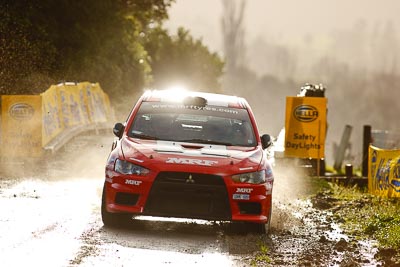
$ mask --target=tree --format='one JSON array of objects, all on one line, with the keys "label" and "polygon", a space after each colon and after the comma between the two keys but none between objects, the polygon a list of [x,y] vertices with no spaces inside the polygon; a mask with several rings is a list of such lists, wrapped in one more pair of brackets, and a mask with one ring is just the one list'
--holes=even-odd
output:
[{"label": "tree", "polygon": [[219,81],[223,68],[223,62],[216,53],[212,53],[202,44],[201,40],[194,40],[187,30],[179,29],[176,36],[170,36],[161,24],[168,18],[167,10],[174,0],[89,0],[81,1],[59,0],[15,0],[13,1],[1,1],[0,12],[0,94],[37,94],[43,92],[52,84],[62,81],[84,81],[99,82],[104,90],[110,95],[112,101],[119,105],[125,100],[140,94],[142,88],[148,86],[163,87],[172,81],[180,80],[196,89],[203,90],[219,90]]},{"label": "tree", "polygon": [[149,55],[149,59],[152,70],[152,80],[151,85],[156,88],[164,88],[176,84],[182,84],[194,90],[211,91],[219,91],[221,86],[218,78],[222,76],[224,63],[216,53],[212,53],[203,45],[201,40],[195,40],[186,29],[179,28],[176,35],[170,36],[167,31],[161,28],[157,28],[147,36],[145,46]]},{"label": "tree", "polygon": [[244,35],[245,33],[243,25],[244,11],[245,11],[246,3],[244,0],[241,0],[238,12],[237,10],[236,1],[228,0],[222,0],[223,8],[223,16],[221,20],[222,31],[223,39],[223,44],[226,61],[226,68],[228,74],[236,68],[241,66],[243,62],[245,52],[244,41]]},{"label": "tree", "polygon": [[173,0],[139,0],[135,1],[123,0],[88,0],[84,1],[52,0],[34,0],[30,1],[16,0],[14,1],[2,1],[0,5],[0,64],[0,93],[38,93],[44,90],[52,83],[63,80],[74,81],[99,81],[107,92],[114,95],[125,90],[136,90],[145,84],[151,71],[147,58],[147,53],[143,45],[139,40],[141,36],[152,30],[153,26],[160,25],[167,17],[167,9]]},{"label": "tree", "polygon": [[16,1],[11,3],[2,1],[0,5],[0,94],[6,94],[17,93],[13,91],[18,89],[24,92],[31,93],[35,92],[42,84],[36,80],[41,76],[44,81],[47,76],[54,62],[56,52],[54,44],[48,39],[46,33],[41,26],[35,23],[37,15],[37,3],[26,1]]}]

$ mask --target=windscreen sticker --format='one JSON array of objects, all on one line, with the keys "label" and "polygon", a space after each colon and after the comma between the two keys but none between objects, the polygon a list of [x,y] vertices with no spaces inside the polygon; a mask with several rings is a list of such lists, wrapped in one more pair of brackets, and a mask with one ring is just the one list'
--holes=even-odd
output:
[{"label": "windscreen sticker", "polygon": [[211,106],[204,106],[186,105],[182,105],[176,104],[178,105],[170,104],[154,104],[153,103],[152,108],[157,109],[188,109],[201,110],[208,111],[225,113],[234,114],[239,114],[239,112],[237,110],[226,108]]}]

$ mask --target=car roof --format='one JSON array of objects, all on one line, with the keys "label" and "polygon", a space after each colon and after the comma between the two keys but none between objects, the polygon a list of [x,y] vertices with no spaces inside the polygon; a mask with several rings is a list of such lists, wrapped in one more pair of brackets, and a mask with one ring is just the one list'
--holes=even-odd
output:
[{"label": "car roof", "polygon": [[204,92],[188,91],[180,90],[147,90],[143,95],[143,102],[180,102],[187,97],[198,97],[203,98],[207,101],[207,105],[220,106],[229,107],[242,108],[247,109],[248,105],[247,101],[241,97],[230,95],[221,94]]}]

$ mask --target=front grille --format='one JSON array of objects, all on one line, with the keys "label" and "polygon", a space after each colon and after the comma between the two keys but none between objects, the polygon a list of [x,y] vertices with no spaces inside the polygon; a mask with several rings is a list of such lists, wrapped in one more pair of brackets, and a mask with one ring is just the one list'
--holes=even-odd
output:
[{"label": "front grille", "polygon": [[238,202],[239,210],[240,210],[240,214],[256,215],[260,215],[261,213],[261,204],[256,202]]},{"label": "front grille", "polygon": [[144,212],[149,215],[159,216],[178,217],[214,220],[231,220],[231,214],[227,191],[225,184],[221,176],[204,174],[180,172],[161,172],[157,177],[154,182],[148,198]]},{"label": "front grille", "polygon": [[196,185],[223,186],[225,187],[225,184],[222,178],[222,177],[216,175],[202,174],[197,173],[175,172],[162,172],[157,176],[156,181],[158,183],[165,183],[184,184],[191,183],[190,180],[193,180]]},{"label": "front grille", "polygon": [[139,194],[126,193],[122,192],[118,192],[117,194],[116,192],[115,203],[120,205],[135,206],[138,200],[139,196]]}]

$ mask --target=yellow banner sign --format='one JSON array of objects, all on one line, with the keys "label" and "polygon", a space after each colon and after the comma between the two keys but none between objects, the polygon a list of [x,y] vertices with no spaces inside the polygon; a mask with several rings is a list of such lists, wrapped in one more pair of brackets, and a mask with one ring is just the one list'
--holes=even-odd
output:
[{"label": "yellow banner sign", "polygon": [[42,115],[42,100],[41,96],[24,95],[10,96],[1,96],[2,106],[1,134],[2,136],[2,150],[3,156],[12,157],[40,157],[42,153],[42,137],[41,133]]},{"label": "yellow banner sign", "polygon": [[368,183],[369,193],[385,197],[400,197],[400,150],[384,150],[370,145],[369,150],[369,166]]},{"label": "yellow banner sign", "polygon": [[43,102],[42,105],[43,118],[42,129],[42,145],[45,146],[50,141],[64,130],[64,126],[62,114],[61,109],[59,104],[60,100],[59,99],[58,88],[55,84],[47,90],[41,94]]},{"label": "yellow banner sign", "polygon": [[319,159],[324,157],[326,129],[326,121],[327,99],[320,97],[286,97],[286,104],[285,135],[285,156],[288,157],[311,158]]},{"label": "yellow banner sign", "polygon": [[74,83],[61,83],[57,85],[53,85],[39,96],[31,95],[19,95],[1,96],[0,136],[1,152],[0,156],[14,156],[33,157],[40,156],[44,147],[54,140],[64,131],[75,128],[84,127],[89,124],[102,123],[112,120],[113,116],[113,111],[107,94],[105,94],[98,83],[83,82],[78,84]]}]

